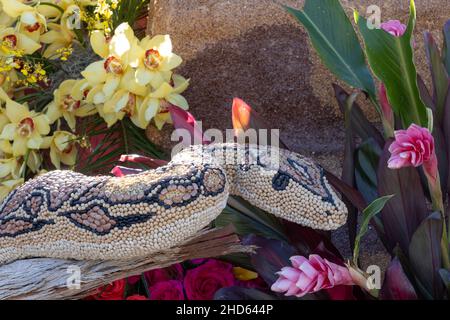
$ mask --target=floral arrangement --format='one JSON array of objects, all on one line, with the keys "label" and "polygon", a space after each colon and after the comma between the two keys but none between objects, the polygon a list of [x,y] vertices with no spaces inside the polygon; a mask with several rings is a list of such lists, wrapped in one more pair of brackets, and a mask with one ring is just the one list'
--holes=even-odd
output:
[{"label": "floral arrangement", "polygon": [[[142,154],[156,155],[155,147],[147,141],[143,130],[151,123],[159,129],[172,119],[167,109],[168,105],[175,105],[188,110],[188,103],[181,94],[189,85],[189,81],[172,71],[182,63],[182,58],[172,52],[171,38],[167,35],[146,36],[139,40],[131,26],[138,20],[140,10],[146,8],[146,1],[134,0],[105,0],[101,1],[77,0],[51,0],[47,2],[31,1],[24,3],[17,0],[1,0],[0,12],[0,200],[26,180],[45,171],[65,167],[79,169],[79,164],[94,163],[107,153],[116,155],[120,152],[106,145],[102,148],[101,142],[118,139],[113,133],[118,131],[119,123],[125,136],[133,136],[141,142],[131,144]],[[91,62],[82,70],[76,70],[73,79],[68,72],[61,74],[60,70],[75,63],[77,59]],[[89,172],[95,169],[85,165],[85,171]],[[131,6],[137,10],[127,10]]]},{"label": "floral arrangement", "polygon": [[195,259],[179,264],[175,264],[167,268],[151,270],[140,275],[118,280],[104,287],[97,289],[95,293],[85,299],[92,300],[210,300],[214,299],[215,293],[220,294],[221,289],[238,285],[244,288],[258,288],[262,290],[269,290],[264,282],[253,272],[240,267],[234,267],[229,263],[224,262],[214,259]]}]

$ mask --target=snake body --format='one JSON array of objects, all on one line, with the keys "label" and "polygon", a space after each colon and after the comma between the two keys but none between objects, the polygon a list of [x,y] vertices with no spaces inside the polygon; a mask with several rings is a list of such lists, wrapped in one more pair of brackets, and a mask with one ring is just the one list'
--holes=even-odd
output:
[{"label": "snake body", "polygon": [[214,144],[209,146],[191,146],[178,153],[166,166],[125,177],[89,176],[71,171],[53,171],[34,178],[10,193],[0,205],[0,264],[31,257],[42,257],[84,260],[100,260],[123,259],[148,255],[178,245],[212,222],[221,212],[226,205],[229,195],[241,196],[252,204],[270,213],[293,222],[316,229],[331,230],[343,225],[346,221],[347,209],[328,183],[321,167],[309,159],[295,153],[273,147],[265,147],[231,144]]}]

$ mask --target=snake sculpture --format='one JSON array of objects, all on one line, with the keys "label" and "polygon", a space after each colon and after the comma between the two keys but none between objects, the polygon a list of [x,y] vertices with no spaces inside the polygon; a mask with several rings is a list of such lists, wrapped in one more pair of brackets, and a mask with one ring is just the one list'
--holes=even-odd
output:
[{"label": "snake sculpture", "polygon": [[335,229],[344,224],[347,216],[347,209],[328,183],[322,168],[311,160],[295,153],[273,147],[260,147],[254,145],[214,144],[207,146],[192,146],[176,154],[166,166],[125,177],[87,176],[71,171],[53,171],[34,178],[10,193],[0,205],[0,265],[23,258],[42,257],[84,260],[102,260],[125,259],[148,255],[178,245],[212,222],[226,206],[229,195],[240,196],[252,204],[274,215],[296,223],[316,229],[329,230]]}]

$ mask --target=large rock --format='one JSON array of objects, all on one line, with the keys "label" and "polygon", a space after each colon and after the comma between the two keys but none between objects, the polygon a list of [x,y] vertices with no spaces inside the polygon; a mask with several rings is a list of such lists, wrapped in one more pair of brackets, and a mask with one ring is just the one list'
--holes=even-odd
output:
[{"label": "large rock", "polygon": [[[331,83],[336,80],[321,63],[311,45],[303,28],[274,1],[270,0],[153,0],[148,29],[149,34],[169,33],[172,37],[175,51],[184,58],[185,63],[180,73],[192,79],[191,86],[185,94],[190,104],[192,113],[208,127],[227,128],[231,127],[230,106],[233,97],[237,96],[243,98],[268,119],[273,127],[281,129],[282,135],[295,150],[307,153],[315,153],[325,159],[342,151],[343,142],[342,119],[334,100]],[[440,39],[440,30],[447,17],[444,12],[450,12],[450,0],[417,0],[418,24],[416,31],[416,50],[420,70],[428,77],[428,70],[424,62],[422,35],[423,30],[433,30]],[[341,0],[351,17],[353,6],[363,13],[370,4],[377,4],[382,9],[382,20],[395,19],[407,21],[409,0]],[[303,1],[282,0],[277,2],[300,8]],[[370,118],[375,119],[373,109],[368,106]]]}]

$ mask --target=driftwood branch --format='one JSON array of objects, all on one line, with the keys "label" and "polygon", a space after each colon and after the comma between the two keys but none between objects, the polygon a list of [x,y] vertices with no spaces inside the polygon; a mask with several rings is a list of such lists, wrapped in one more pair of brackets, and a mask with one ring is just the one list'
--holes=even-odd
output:
[{"label": "driftwood branch", "polygon": [[[20,260],[0,267],[0,299],[78,299],[87,296],[95,289],[116,280],[141,273],[148,270],[165,267],[169,265],[191,259],[200,258],[215,257],[238,252],[253,252],[254,248],[241,245],[239,240],[232,227],[228,227],[203,231],[179,247],[170,249],[165,252],[155,254],[150,257],[123,261],[80,261],[40,258]],[[81,284],[79,289],[69,289],[66,282],[75,268],[79,267],[81,278]]]}]

